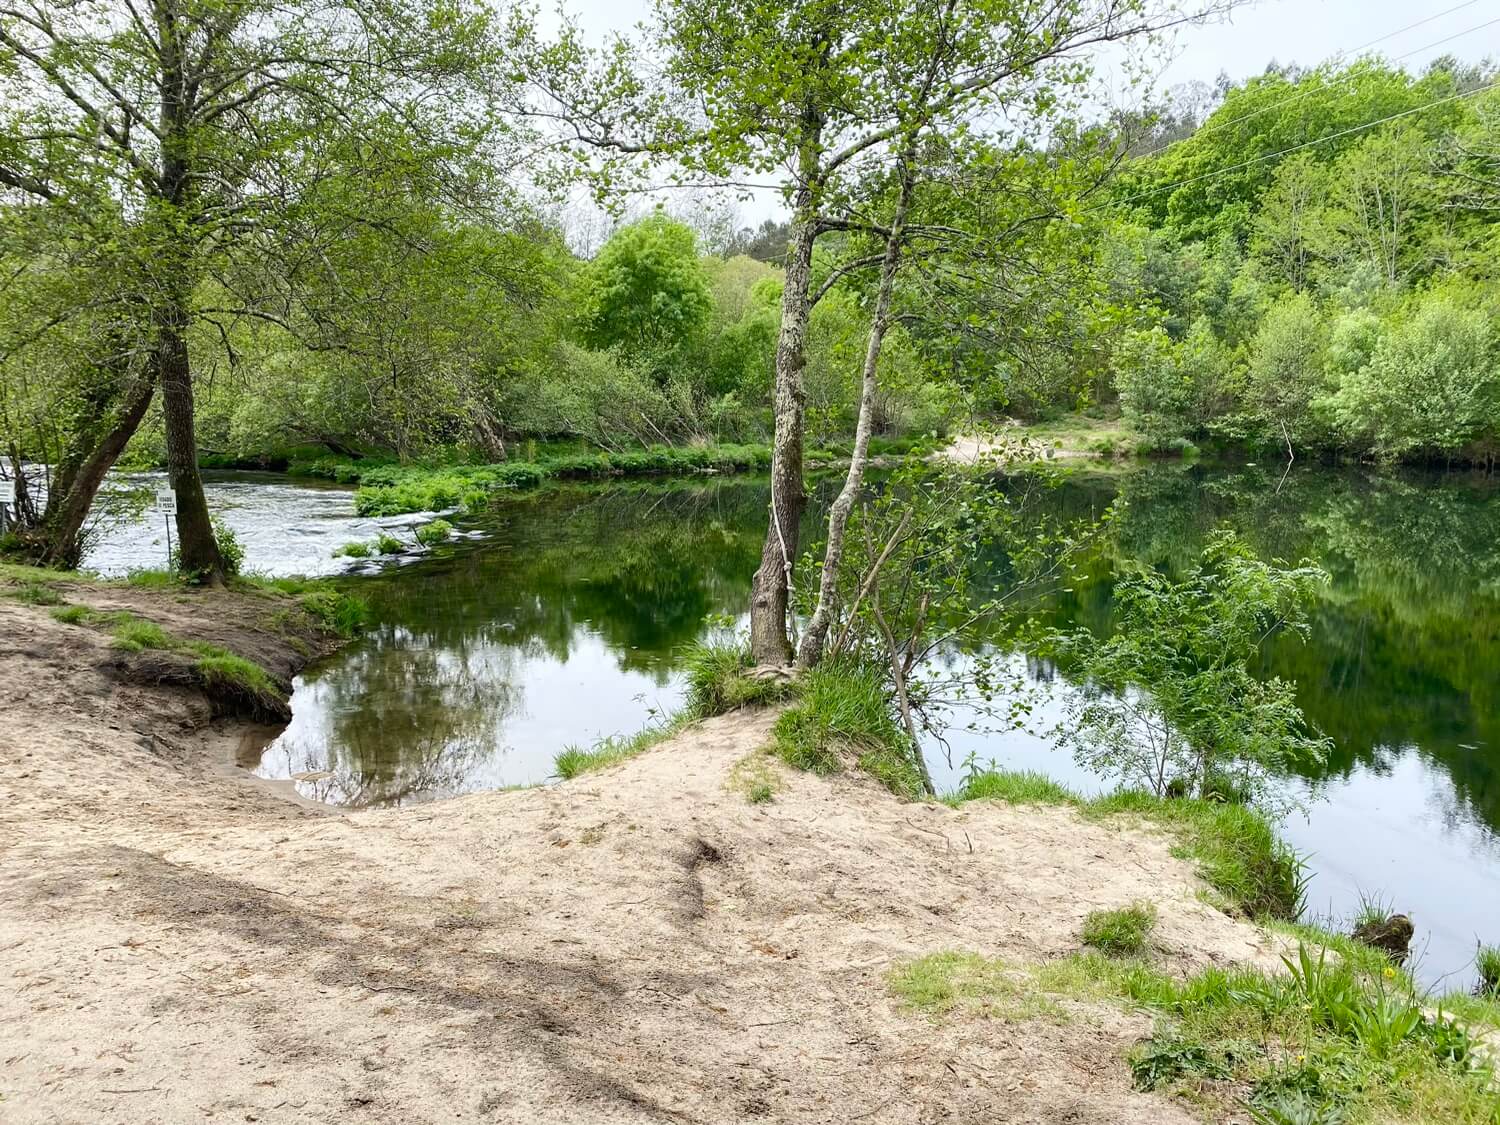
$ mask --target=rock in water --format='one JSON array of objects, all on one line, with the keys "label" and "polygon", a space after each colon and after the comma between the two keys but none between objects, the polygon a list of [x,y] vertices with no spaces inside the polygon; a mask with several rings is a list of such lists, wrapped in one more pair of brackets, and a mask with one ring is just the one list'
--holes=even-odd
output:
[{"label": "rock in water", "polygon": [[1384,952],[1397,964],[1404,963],[1408,955],[1414,930],[1413,924],[1409,917],[1403,914],[1395,914],[1383,919],[1366,922],[1356,927],[1351,934],[1353,939]]}]

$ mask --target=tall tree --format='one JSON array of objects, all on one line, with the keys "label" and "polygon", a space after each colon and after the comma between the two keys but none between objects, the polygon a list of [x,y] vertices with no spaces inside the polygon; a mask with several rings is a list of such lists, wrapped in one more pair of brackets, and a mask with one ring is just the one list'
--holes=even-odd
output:
[{"label": "tall tree", "polygon": [[485,39],[489,21],[484,12],[419,0],[336,0],[328,4],[242,0],[18,0],[0,9],[0,65],[15,93],[0,132],[0,183],[29,198],[63,203],[76,215],[101,207],[116,209],[130,230],[132,288],[140,297],[141,334],[147,339],[147,376],[160,389],[171,481],[177,496],[181,569],[212,583],[224,574],[198,473],[190,331],[200,315],[199,293],[247,248],[262,249],[288,237],[301,187],[324,166],[317,155],[329,136],[358,135],[395,122],[402,145],[436,166],[461,155],[476,134],[470,79],[495,59]]}]

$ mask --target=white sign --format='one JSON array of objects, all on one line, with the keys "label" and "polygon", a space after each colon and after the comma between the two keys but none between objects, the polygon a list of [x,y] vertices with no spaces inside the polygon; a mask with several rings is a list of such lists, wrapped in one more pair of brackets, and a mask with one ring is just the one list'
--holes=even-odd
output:
[{"label": "white sign", "polygon": [[15,504],[16,490],[16,483],[14,479],[7,479],[0,480],[0,505],[10,506]]},{"label": "white sign", "polygon": [[177,500],[175,490],[168,488],[156,490],[154,509],[157,513],[168,516],[175,516],[177,509]]}]

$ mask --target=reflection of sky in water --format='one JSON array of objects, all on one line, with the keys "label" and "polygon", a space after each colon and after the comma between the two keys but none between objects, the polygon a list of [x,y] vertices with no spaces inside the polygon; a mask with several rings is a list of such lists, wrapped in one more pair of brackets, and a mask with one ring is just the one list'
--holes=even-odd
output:
[{"label": "reflection of sky in water", "polygon": [[[587,746],[607,736],[639,730],[653,709],[660,715],[676,708],[682,699],[678,677],[661,686],[654,676],[621,668],[618,654],[594,633],[579,629],[564,660],[526,646],[481,645],[465,654],[465,676],[478,699],[466,700],[478,721],[453,729],[454,714],[434,715],[426,690],[403,696],[377,676],[369,692],[331,691],[328,678],[339,676],[344,667],[337,661],[317,667],[298,680],[292,723],[266,750],[256,774],[274,779],[331,770],[331,775],[296,782],[304,796],[341,803],[390,804],[543,781],[553,775],[555,754],[568,744]],[[380,711],[382,720],[436,735],[433,744],[423,745],[420,732],[411,739],[410,754],[393,761],[387,747],[388,730],[376,731],[371,752],[361,765],[359,739],[341,728],[336,698],[364,712]],[[394,660],[410,659],[410,652],[389,650]]]},{"label": "reflection of sky in water", "polygon": [[[353,540],[373,540],[385,523],[355,516],[351,489],[313,480],[290,481],[285,475],[246,473],[223,474],[205,473],[205,493],[210,511],[225,520],[246,550],[246,569],[273,576],[300,575],[315,576],[342,572],[350,567],[349,560],[332,558],[333,549]],[[102,526],[83,559],[83,567],[114,578],[133,570],[165,568],[167,561],[167,531],[164,518],[149,511],[139,518],[110,522]],[[110,478],[109,488],[120,490],[143,489],[149,492],[167,485],[164,473],[116,474]],[[411,536],[397,531],[409,543]]]},{"label": "reflection of sky in water", "polygon": [[1360,893],[1383,895],[1412,917],[1418,930],[1414,946],[1418,976],[1432,984],[1453,973],[1452,986],[1468,982],[1477,939],[1492,943],[1500,939],[1500,841],[1459,801],[1448,773],[1432,767],[1416,750],[1407,750],[1391,757],[1384,773],[1360,766],[1346,780],[1329,783],[1323,798],[1310,803],[1307,817],[1293,813],[1282,826],[1285,839],[1308,856],[1312,880],[1307,895],[1311,915],[1345,917],[1358,907]]}]

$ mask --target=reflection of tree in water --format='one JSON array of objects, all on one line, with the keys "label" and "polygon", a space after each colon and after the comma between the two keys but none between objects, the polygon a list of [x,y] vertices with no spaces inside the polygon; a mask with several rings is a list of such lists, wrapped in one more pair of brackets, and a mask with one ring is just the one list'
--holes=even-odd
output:
[{"label": "reflection of tree in water", "polygon": [[1500,606],[1500,490],[1493,482],[1433,474],[1297,469],[1277,489],[1281,469],[1226,472],[1156,465],[1120,478],[1119,493],[1126,500],[1105,551],[1085,562],[1085,578],[1046,611],[1057,624],[1079,621],[1104,636],[1111,627],[1109,597],[1114,565],[1133,558],[1173,573],[1196,557],[1205,534],[1224,523],[1235,528],[1262,557],[1313,558],[1331,572],[1334,584],[1314,615],[1312,636],[1305,644],[1288,638],[1273,646],[1264,671],[1295,680],[1303,709],[1334,739],[1337,749],[1324,774],[1345,775],[1357,766],[1383,771],[1395,748],[1412,747],[1450,776],[1460,801],[1492,829],[1500,830]]},{"label": "reflection of tree in water", "polygon": [[309,677],[301,714],[316,730],[279,746],[290,758],[290,772],[331,770],[331,776],[298,784],[307,794],[348,804],[384,804],[461,792],[504,745],[504,725],[523,710],[522,667],[533,658],[567,661],[583,632],[603,640],[623,670],[648,673],[664,684],[673,668],[673,651],[700,636],[707,615],[743,612],[748,602],[749,579],[758,561],[766,497],[763,483],[739,481],[714,484],[557,488],[520,496],[489,513],[482,542],[462,542],[429,561],[360,581],[359,592],[371,601],[379,626],[334,662]]},{"label": "reflection of tree in water", "polygon": [[404,629],[385,626],[376,631],[343,659],[322,668],[309,678],[316,729],[306,742],[286,748],[298,760],[292,770],[330,771],[331,776],[298,783],[301,790],[316,799],[356,806],[400,804],[414,797],[427,798],[456,794],[470,788],[469,779],[501,742],[504,723],[520,711],[523,696],[514,674],[517,652],[482,640],[440,650],[418,644]]},{"label": "reflection of tree in water", "polygon": [[764,484],[751,481],[706,485],[669,485],[547,489],[507,502],[485,517],[486,541],[459,545],[450,556],[421,565],[420,573],[398,572],[373,581],[370,596],[380,621],[401,624],[429,647],[451,647],[477,634],[493,634],[498,641],[565,661],[581,628],[602,638],[615,652],[623,669],[651,672],[663,683],[670,671],[672,650],[698,637],[707,613],[741,613],[748,603],[749,581],[759,557],[765,501]]}]

